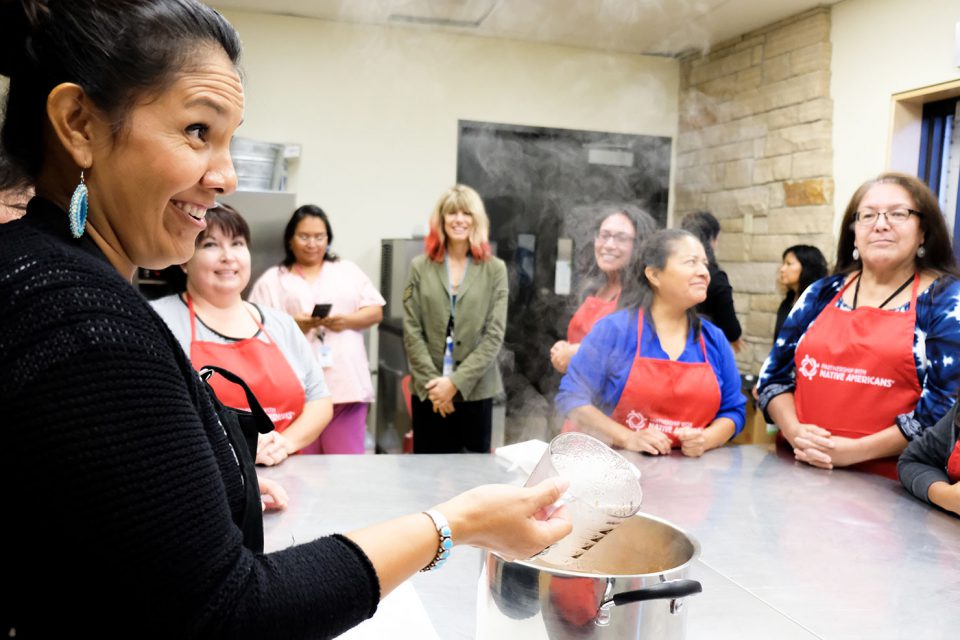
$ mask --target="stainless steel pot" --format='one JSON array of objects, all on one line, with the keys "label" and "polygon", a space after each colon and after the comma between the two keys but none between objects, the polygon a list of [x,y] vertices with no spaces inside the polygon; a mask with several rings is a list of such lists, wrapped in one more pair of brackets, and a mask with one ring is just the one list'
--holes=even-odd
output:
[{"label": "stainless steel pot", "polygon": [[583,556],[577,570],[563,569],[535,561],[509,562],[492,553],[486,553],[479,588],[476,639],[481,640],[504,640],[519,638],[526,640],[607,639],[682,639],[685,634],[685,612],[683,598],[701,591],[701,583],[687,579],[691,564],[700,554],[700,544],[692,537],[666,521],[639,513],[619,526]]}]

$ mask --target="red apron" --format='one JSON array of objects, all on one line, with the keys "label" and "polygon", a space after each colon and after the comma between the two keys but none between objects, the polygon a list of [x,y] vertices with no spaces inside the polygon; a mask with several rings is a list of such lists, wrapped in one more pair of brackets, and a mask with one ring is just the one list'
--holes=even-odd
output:
[{"label": "red apron", "polygon": [[948,476],[953,483],[960,482],[960,440],[959,438],[948,460],[946,469]]},{"label": "red apron", "polygon": [[[567,335],[567,342],[574,344],[580,344],[593,327],[596,322],[615,311],[619,297],[619,292],[615,299],[610,302],[594,296],[588,296],[576,311],[568,324]],[[578,430],[572,420],[564,420],[562,427],[564,433]]]},{"label": "red apron", "polygon": [[638,315],[637,352],[624,389],[610,418],[631,429],[638,430],[652,427],[660,430],[669,436],[674,447],[681,445],[675,431],[682,428],[704,429],[715,419],[721,403],[720,387],[715,373],[708,360],[702,333],[699,339],[705,362],[693,363],[644,357],[640,355],[644,322],[642,310]]},{"label": "red apron", "polygon": [[[838,309],[836,303],[855,278],[845,285],[823,310],[798,344],[795,355],[796,379],[795,402],[798,419],[803,423],[814,424],[842,437],[859,438],[876,433],[894,424],[896,416],[911,412],[919,401],[921,393],[913,352],[919,274],[914,279],[909,310],[904,312],[865,307],[847,311]],[[896,456],[857,464],[850,467],[896,479]]]},{"label": "red apron", "polygon": [[[190,360],[198,371],[205,365],[211,364],[225,368],[243,378],[273,422],[276,430],[281,433],[302,412],[305,402],[304,387],[281,351],[256,317],[254,319],[259,328],[271,342],[265,342],[256,336],[226,344],[197,340],[195,311],[191,299],[187,296],[191,330]],[[210,382],[220,402],[227,406],[243,410],[249,410],[245,394],[240,386],[228,382],[220,376],[213,376]]]},{"label": "red apron", "polygon": [[613,301],[606,301],[594,296],[588,296],[579,307],[569,322],[567,332],[567,341],[572,344],[580,344],[597,321],[615,311],[619,297],[619,293]]}]

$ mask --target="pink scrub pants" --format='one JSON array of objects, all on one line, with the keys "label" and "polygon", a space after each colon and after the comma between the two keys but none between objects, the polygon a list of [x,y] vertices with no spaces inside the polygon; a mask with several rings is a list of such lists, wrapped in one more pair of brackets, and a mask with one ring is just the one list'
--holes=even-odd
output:
[{"label": "pink scrub pants", "polygon": [[365,454],[364,441],[366,426],[366,421],[369,403],[341,403],[333,405],[333,416],[331,421],[321,434],[318,439],[301,450],[300,454]]}]

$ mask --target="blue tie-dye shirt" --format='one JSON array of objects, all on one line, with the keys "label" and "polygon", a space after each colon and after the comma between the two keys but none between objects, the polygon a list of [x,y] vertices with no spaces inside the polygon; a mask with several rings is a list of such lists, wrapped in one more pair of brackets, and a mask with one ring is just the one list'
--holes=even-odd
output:
[{"label": "blue tie-dye shirt", "polygon": [[[913,412],[897,416],[896,423],[906,438],[911,440],[925,429],[934,425],[953,405],[960,382],[960,282],[950,276],[938,280],[918,294],[913,355],[922,390],[920,399]],[[765,409],[772,398],[783,393],[793,392],[796,385],[794,356],[798,344],[806,332],[826,306],[842,288],[845,276],[835,275],[817,281],[808,287],[800,297],[789,314],[760,373],[759,384],[760,405]],[[850,311],[849,306],[839,298],[837,308]],[[910,308],[908,302],[893,310],[904,312]]]}]

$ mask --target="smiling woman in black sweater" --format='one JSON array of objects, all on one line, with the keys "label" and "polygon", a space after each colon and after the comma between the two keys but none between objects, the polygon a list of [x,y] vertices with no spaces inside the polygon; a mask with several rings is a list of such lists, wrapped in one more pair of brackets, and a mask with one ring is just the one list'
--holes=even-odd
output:
[{"label": "smiling woman in black sweater", "polygon": [[[338,631],[373,614],[379,597],[378,576],[362,551],[346,536],[329,537],[276,554],[258,556],[242,546],[242,534],[233,521],[242,513],[244,492],[232,450],[211,403],[180,346],[132,286],[111,267],[92,241],[70,239],[64,213],[51,203],[35,197],[24,220],[0,226],[0,262],[5,267],[0,287],[0,358],[7,372],[0,383],[6,450],[13,453],[4,465],[5,486],[17,496],[15,526],[3,527],[2,541],[15,588],[8,591],[4,623],[18,628],[18,637],[58,636],[68,629],[89,628],[94,635],[126,629],[134,638],[144,635],[250,637],[280,628],[293,637],[319,627]],[[284,611],[283,620],[272,619],[271,611]]]},{"label": "smiling woman in black sweater", "polygon": [[37,186],[25,218],[0,227],[0,400],[4,446],[3,486],[13,501],[3,537],[5,595],[0,606],[0,626],[10,637],[252,637],[331,638],[373,614],[380,597],[420,569],[439,560],[442,534],[457,543],[481,545],[511,557],[531,555],[566,534],[571,526],[562,515],[543,522],[533,515],[558,498],[564,487],[554,482],[533,488],[479,487],[423,513],[263,555],[239,528],[251,485],[244,486],[241,449],[233,446],[202,383],[163,322],[129,283],[137,265],[156,269],[188,259],[213,198],[236,187],[228,144],[243,115],[243,90],[236,68],[240,45],[234,29],[217,13],[194,0],[0,0],[0,73],[12,78],[1,132],[0,190],[21,185]]}]

